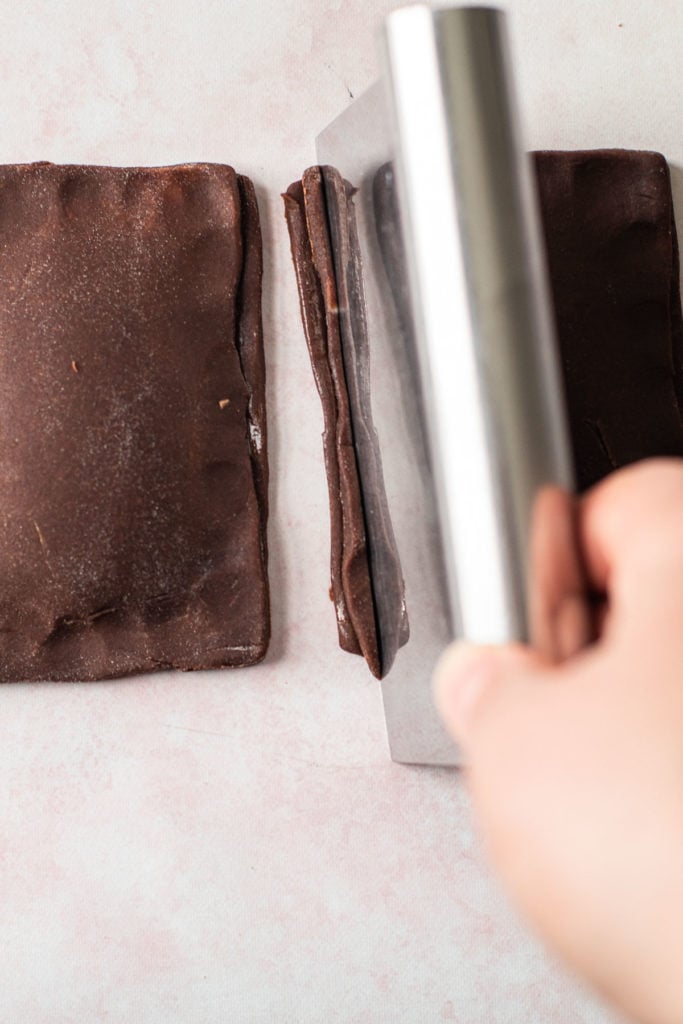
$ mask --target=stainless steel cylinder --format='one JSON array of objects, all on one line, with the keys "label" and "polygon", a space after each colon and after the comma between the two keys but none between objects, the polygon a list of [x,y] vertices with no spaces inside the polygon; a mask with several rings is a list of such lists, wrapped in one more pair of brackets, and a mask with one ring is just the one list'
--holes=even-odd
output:
[{"label": "stainless steel cylinder", "polygon": [[[570,565],[569,506],[547,497],[557,488],[571,492],[573,481],[562,390],[531,169],[520,134],[503,13],[485,8],[432,9],[419,5],[393,11],[385,23],[388,101],[392,113],[397,179],[424,403],[439,510],[454,633],[472,642],[490,644],[537,639],[551,647],[548,598],[563,591],[548,565],[539,567],[535,551],[545,557],[554,547],[553,536],[563,550],[556,564]],[[564,639],[564,654],[585,640],[585,623],[581,623],[575,640]]]}]

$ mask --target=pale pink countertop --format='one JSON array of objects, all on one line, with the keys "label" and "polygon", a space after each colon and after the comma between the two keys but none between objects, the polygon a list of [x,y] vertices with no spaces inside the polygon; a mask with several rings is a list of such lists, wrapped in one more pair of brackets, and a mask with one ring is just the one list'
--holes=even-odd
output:
[{"label": "pale pink countertop", "polygon": [[[0,693],[0,1022],[24,1024],[319,1024],[438,1024],[595,1024],[611,1019],[548,960],[507,908],[478,852],[460,779],[454,772],[398,767],[388,760],[378,687],[360,660],[338,651],[333,610],[327,598],[329,543],[320,413],[301,329],[279,193],[314,160],[313,136],[375,77],[374,28],[388,0],[102,0],[25,0],[0,9],[0,160],[162,164],[199,160],[230,162],[258,184],[266,247],[265,308],[273,479],[270,538],[274,637],[267,663],[252,670],[154,676],[105,684],[6,686]],[[683,115],[680,84],[683,7],[677,0],[510,1],[531,146],[661,148],[674,163],[683,164]]]}]

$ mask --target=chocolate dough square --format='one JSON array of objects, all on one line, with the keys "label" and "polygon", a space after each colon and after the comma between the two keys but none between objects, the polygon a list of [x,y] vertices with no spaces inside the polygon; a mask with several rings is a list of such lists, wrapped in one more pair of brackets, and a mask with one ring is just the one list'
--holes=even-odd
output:
[{"label": "chocolate dough square", "polygon": [[0,167],[0,680],[92,680],[163,668],[195,669],[247,665],[264,657],[270,635],[266,553],[267,479],[264,366],[260,310],[261,240],[253,185],[229,167],[209,164],[157,168],[55,166],[46,163]]},{"label": "chocolate dough square", "polygon": [[679,262],[669,171],[665,157],[655,152],[616,150],[539,152],[534,154],[578,485],[582,491],[616,469],[648,456],[683,455],[682,401],[683,397],[683,327],[679,283]]}]

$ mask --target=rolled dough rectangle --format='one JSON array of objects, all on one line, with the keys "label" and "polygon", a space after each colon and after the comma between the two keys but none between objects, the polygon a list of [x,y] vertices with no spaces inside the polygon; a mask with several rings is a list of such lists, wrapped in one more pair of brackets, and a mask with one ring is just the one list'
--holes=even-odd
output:
[{"label": "rolled dough rectangle", "polygon": [[590,151],[550,151],[534,153],[578,486],[583,491],[613,470],[649,456],[683,455],[681,408],[683,397],[683,325],[681,315],[678,249],[669,168],[663,155],[650,151],[598,150]]},{"label": "rolled dough rectangle", "polygon": [[120,168],[37,164],[0,167],[0,680],[91,680],[168,667],[186,669],[247,665],[262,659],[270,636],[266,557],[267,477],[264,363],[260,311],[261,243],[253,184],[226,166],[203,164],[161,168]]}]

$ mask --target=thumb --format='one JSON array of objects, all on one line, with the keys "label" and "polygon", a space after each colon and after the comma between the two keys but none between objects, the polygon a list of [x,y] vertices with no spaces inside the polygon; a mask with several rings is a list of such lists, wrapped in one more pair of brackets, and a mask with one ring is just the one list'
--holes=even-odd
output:
[{"label": "thumb", "polygon": [[499,710],[501,703],[507,704],[514,699],[514,691],[524,691],[528,683],[536,679],[547,666],[543,658],[531,648],[516,644],[502,646],[476,646],[457,641],[449,647],[441,657],[434,671],[433,686],[435,703],[448,731],[466,750],[473,738],[488,716]]}]

